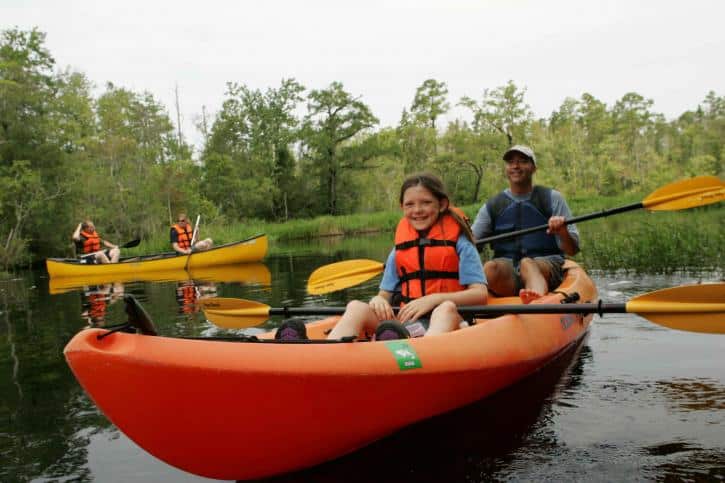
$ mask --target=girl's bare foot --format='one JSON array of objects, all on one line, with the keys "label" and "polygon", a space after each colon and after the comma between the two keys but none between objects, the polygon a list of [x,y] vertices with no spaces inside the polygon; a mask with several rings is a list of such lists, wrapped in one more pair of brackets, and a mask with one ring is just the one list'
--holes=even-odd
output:
[{"label": "girl's bare foot", "polygon": [[519,296],[524,304],[528,304],[534,300],[538,299],[543,295],[531,289],[520,289]]}]

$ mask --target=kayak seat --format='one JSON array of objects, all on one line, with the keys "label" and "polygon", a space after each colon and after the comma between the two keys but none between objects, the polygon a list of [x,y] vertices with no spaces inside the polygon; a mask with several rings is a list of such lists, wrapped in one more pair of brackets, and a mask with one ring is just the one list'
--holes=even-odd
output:
[{"label": "kayak seat", "polygon": [[278,329],[275,335],[275,340],[307,340],[308,338],[305,325],[300,320],[285,320]]},{"label": "kayak seat", "polygon": [[384,321],[379,324],[376,330],[374,340],[388,340],[405,339],[411,337],[409,332],[403,325],[396,321],[388,320],[389,321]]},{"label": "kayak seat", "polygon": [[128,316],[127,325],[137,330],[144,335],[159,335],[151,319],[145,310],[136,299],[133,295],[125,294],[124,299],[126,305],[125,310]]}]

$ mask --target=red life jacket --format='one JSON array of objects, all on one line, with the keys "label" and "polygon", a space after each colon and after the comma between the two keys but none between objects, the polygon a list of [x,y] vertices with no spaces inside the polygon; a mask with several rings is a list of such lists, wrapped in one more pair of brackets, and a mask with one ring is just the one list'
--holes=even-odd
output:
[{"label": "red life jacket", "polygon": [[189,248],[191,245],[191,240],[193,235],[188,224],[183,228],[177,223],[171,227],[176,230],[177,234],[177,242],[180,248],[185,249]]},{"label": "red life jacket", "polygon": [[396,229],[395,242],[396,251],[395,256],[397,272],[401,282],[402,302],[408,302],[427,294],[459,291],[465,289],[459,282],[459,259],[456,249],[456,244],[461,232],[461,226],[449,215],[443,215],[430,229],[426,237],[422,238],[406,218],[401,219]]},{"label": "red life jacket", "polygon": [[85,254],[95,252],[101,250],[101,239],[98,232],[89,233],[85,231],[81,231],[80,235],[85,239],[82,242],[82,252]]}]

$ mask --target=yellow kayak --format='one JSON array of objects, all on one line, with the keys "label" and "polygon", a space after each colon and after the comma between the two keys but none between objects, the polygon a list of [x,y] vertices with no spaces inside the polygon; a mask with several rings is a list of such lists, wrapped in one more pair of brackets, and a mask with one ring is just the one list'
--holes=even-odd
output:
[{"label": "yellow kayak", "polygon": [[192,270],[204,267],[241,263],[258,262],[266,256],[268,245],[268,239],[266,235],[258,235],[248,239],[214,247],[210,250],[192,253],[191,255],[180,255],[175,252],[122,258],[118,263],[110,264],[89,264],[81,263],[80,259],[68,258],[49,258],[46,262],[47,270],[51,278],[58,277],[94,277],[98,279],[105,278],[105,281],[120,281],[115,277],[124,276],[134,280],[139,279],[143,273],[154,272],[167,272],[177,270]]}]

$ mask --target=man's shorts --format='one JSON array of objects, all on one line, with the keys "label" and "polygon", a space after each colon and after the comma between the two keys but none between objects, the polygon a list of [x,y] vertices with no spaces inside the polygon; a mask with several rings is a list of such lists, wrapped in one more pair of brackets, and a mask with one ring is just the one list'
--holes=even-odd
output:
[{"label": "man's shorts", "polygon": [[[548,255],[550,256],[536,257],[533,259],[539,262],[545,261],[550,267],[550,275],[547,281],[548,285],[548,290],[551,291],[557,288],[562,283],[564,274],[563,265],[565,261],[564,257],[557,255]],[[516,264],[513,269],[514,277],[514,293],[518,294],[519,291],[524,288],[521,278],[519,264]],[[506,258],[496,258],[494,261],[512,264],[513,260]]]}]

